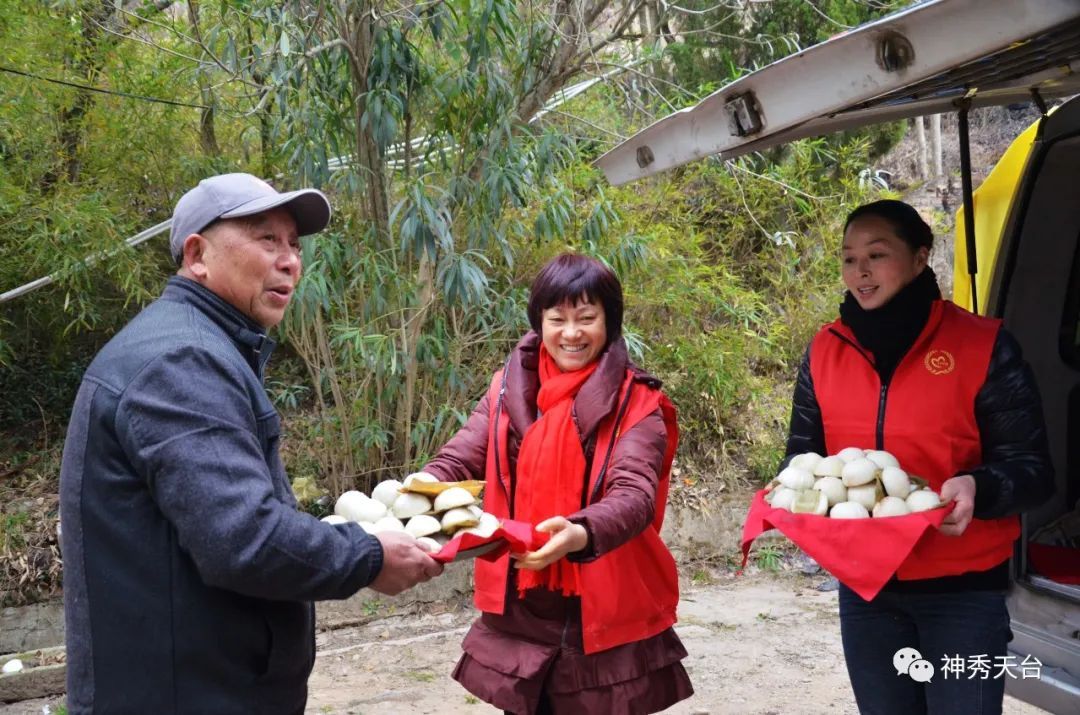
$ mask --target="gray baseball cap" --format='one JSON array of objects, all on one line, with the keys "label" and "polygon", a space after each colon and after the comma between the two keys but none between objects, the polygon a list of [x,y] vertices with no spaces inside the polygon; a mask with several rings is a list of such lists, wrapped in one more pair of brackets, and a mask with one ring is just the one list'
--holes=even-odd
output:
[{"label": "gray baseball cap", "polygon": [[173,213],[170,236],[170,248],[173,258],[179,262],[184,242],[189,235],[200,232],[216,220],[249,216],[279,207],[287,209],[295,220],[299,236],[308,235],[321,231],[328,225],[331,214],[330,202],[323,193],[315,189],[305,189],[281,193],[261,179],[247,173],[231,173],[205,178],[195,187],[184,194],[177,203]]}]

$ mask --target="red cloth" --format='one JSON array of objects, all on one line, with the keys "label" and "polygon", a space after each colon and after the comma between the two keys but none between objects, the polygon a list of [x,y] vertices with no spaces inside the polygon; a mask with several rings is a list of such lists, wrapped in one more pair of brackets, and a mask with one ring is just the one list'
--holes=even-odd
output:
[{"label": "red cloth", "polygon": [[752,542],[765,531],[776,528],[839,580],[866,600],[872,600],[927,533],[935,533],[954,505],[903,516],[873,519],[837,519],[809,514],[794,514],[786,510],[771,507],[764,499],[765,491],[761,490],[755,494],[744,524],[742,539],[743,563],[745,568]]},{"label": "red cloth", "polygon": [[498,541],[498,547],[477,557],[489,561],[495,561],[507,552],[518,553],[535,550],[548,541],[550,534],[536,532],[529,523],[507,519],[502,519],[499,526],[491,536],[486,538],[475,534],[463,533],[457,535],[452,539],[438,552],[432,555],[433,559],[444,564],[453,561],[457,553]]},{"label": "red cloth", "polygon": [[1080,585],[1080,549],[1069,547],[1036,543],[1029,543],[1028,548],[1028,557],[1033,570],[1051,580],[1063,584]]},{"label": "red cloth", "polygon": [[[573,514],[580,509],[584,477],[587,465],[572,411],[574,399],[584,383],[595,371],[600,362],[596,361],[581,369],[569,372],[562,372],[543,345],[539,351],[539,390],[536,403],[541,416],[526,431],[520,447],[517,466],[519,503],[515,515],[530,524],[538,524],[554,516]],[[580,566],[563,558],[538,571],[521,570],[517,576],[519,597],[530,588],[542,587],[569,595],[580,595]]]}]

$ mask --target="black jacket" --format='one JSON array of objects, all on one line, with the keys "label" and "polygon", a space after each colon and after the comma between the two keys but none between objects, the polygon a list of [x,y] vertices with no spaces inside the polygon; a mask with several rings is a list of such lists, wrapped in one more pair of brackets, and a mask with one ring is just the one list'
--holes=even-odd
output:
[{"label": "black jacket", "polygon": [[374,579],[382,565],[382,551],[377,540],[354,524],[330,526],[298,510],[278,452],[279,418],[262,385],[263,368],[274,344],[244,316],[199,284],[174,276],[159,299],[147,307],[104,347],[85,373],[69,424],[60,477],[69,713],[298,713],[304,711],[307,679],[314,662],[313,600],[347,597]]}]

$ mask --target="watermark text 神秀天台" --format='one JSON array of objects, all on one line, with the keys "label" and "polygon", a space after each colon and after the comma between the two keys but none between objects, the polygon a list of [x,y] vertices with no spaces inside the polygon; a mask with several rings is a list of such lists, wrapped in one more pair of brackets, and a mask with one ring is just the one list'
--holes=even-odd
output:
[{"label": "watermark text \u795e\u79c0\u5929\u53f0", "polygon": [[1015,679],[1040,678],[1042,664],[1039,659],[1029,654],[1024,657],[1022,661],[1017,662],[1017,656],[1010,655],[990,657],[987,653],[969,656],[955,655],[946,655],[941,658],[941,665],[938,669],[915,648],[907,647],[897,651],[893,658],[893,664],[898,676],[907,675],[918,682],[929,683],[939,673],[942,678],[993,679],[1008,677]]},{"label": "watermark text \u795e\u79c0\u5929\u53f0", "polygon": [[1039,659],[1029,654],[1018,662],[1017,656],[1011,655],[990,657],[984,654],[963,657],[959,655],[951,656],[943,656],[940,671],[944,678],[993,679],[1008,677],[1015,679],[1036,679],[1040,677],[1042,664]]}]

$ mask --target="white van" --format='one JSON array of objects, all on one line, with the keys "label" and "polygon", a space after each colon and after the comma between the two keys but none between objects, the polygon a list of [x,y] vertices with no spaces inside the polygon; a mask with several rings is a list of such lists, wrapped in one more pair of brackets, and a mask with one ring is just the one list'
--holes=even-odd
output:
[{"label": "white van", "polygon": [[[968,236],[957,252],[971,257],[968,307],[1001,318],[1020,343],[1041,388],[1058,490],[1050,502],[1023,517],[1023,535],[1016,548],[1009,602],[1014,637],[1009,650],[1016,663],[1039,661],[1038,678],[1008,678],[1007,693],[1055,713],[1080,713],[1080,369],[1080,96],[1047,113],[1051,103],[1080,93],[1080,0],[930,0],[856,29],[741,78],[696,105],[657,122],[596,161],[612,183],[624,183],[710,155],[728,158],[798,139],[905,117],[959,111],[967,216],[975,216],[966,150],[966,119],[969,108],[1034,100],[1044,112],[999,235]],[[1036,541],[1057,545],[1055,568],[1034,565],[1032,555],[1045,556]]]}]

